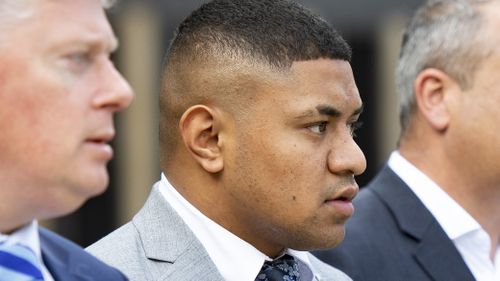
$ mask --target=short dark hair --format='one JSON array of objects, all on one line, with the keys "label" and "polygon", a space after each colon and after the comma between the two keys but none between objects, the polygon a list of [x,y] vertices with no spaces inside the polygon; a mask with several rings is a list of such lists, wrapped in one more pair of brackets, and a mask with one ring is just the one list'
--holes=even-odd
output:
[{"label": "short dark hair", "polygon": [[[170,154],[178,142],[178,122],[184,111],[193,104],[216,100],[220,101],[224,100],[231,106],[243,103],[244,86],[238,84],[241,79],[232,79],[244,65],[251,65],[247,70],[258,72],[257,65],[278,72],[289,70],[294,62],[321,59],[338,59],[350,62],[352,52],[345,40],[325,21],[298,4],[287,0],[215,0],[204,4],[188,16],[179,26],[165,58],[160,99],[160,148],[161,158],[166,157],[166,149]],[[221,75],[213,74],[216,72],[225,72]]]},{"label": "short dark hair", "polygon": [[206,47],[211,45],[233,54],[253,57],[262,60],[275,67],[289,67],[295,61],[313,60],[321,58],[338,59],[350,61],[351,57],[351,49],[344,39],[327,22],[296,3],[284,0],[217,0],[204,4],[196,10],[181,23],[172,42],[167,59],[186,50],[192,51],[198,46]]}]

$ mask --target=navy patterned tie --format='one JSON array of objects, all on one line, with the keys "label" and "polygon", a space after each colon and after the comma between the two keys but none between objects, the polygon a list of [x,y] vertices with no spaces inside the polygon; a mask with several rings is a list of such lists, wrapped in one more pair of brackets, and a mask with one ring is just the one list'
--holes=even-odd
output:
[{"label": "navy patterned tie", "polygon": [[294,257],[287,254],[280,258],[272,261],[265,261],[265,262],[255,280],[256,281],[300,281],[300,275],[299,271],[298,264]]},{"label": "navy patterned tie", "polygon": [[38,260],[34,252],[26,246],[18,244],[10,245],[0,244],[0,281],[35,281],[43,280],[43,277]]}]

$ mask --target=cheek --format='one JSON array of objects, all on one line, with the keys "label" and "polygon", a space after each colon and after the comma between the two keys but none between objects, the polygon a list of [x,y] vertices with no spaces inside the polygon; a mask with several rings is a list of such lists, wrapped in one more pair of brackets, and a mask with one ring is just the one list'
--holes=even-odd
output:
[{"label": "cheek", "polygon": [[74,136],[74,131],[82,128],[83,116],[79,116],[78,112],[65,96],[67,93],[61,91],[54,87],[44,87],[44,84],[37,87],[29,87],[32,85],[27,85],[28,87],[17,87],[17,91],[7,96],[1,97],[1,102],[9,105],[5,109],[2,105],[0,128],[7,128],[10,133],[11,142],[19,141],[18,147],[24,146],[21,149],[41,155],[46,154],[57,154],[57,150],[62,149],[65,145],[65,140]]},{"label": "cheek", "polygon": [[[326,153],[322,153],[321,148],[303,136],[291,130],[266,130],[268,134],[258,133],[252,135],[262,137],[249,139],[248,143],[240,148],[247,150],[246,154],[252,158],[252,166],[259,171],[257,175],[261,175],[281,192],[287,192],[292,195],[301,196],[308,195],[308,191],[315,192],[310,190],[309,186],[317,186],[319,181],[323,180],[325,174],[326,160]],[[275,132],[271,135],[269,132]]]},{"label": "cheek", "polygon": [[291,147],[282,146],[276,149],[262,158],[261,167],[253,173],[255,178],[259,179],[259,184],[267,201],[271,204],[283,210],[286,217],[291,212],[296,213],[295,218],[299,220],[312,214],[318,203],[324,187],[322,182],[323,176],[322,170],[319,166],[321,161],[312,159],[311,155],[307,155],[296,150],[295,151],[292,144]]}]

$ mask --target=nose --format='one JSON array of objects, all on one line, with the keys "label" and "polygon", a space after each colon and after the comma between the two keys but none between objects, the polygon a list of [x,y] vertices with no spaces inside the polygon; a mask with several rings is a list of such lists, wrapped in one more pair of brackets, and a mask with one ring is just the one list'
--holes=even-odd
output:
[{"label": "nose", "polygon": [[364,155],[362,151],[350,134],[342,139],[337,139],[338,142],[337,145],[333,145],[331,149],[328,154],[328,168],[331,173],[341,175],[360,175],[365,171],[366,167],[366,160]]},{"label": "nose", "polygon": [[107,60],[101,68],[98,75],[99,87],[99,94],[96,95],[93,101],[93,105],[98,108],[106,108],[113,112],[117,112],[127,108],[131,104],[134,95],[131,87],[129,84],[119,72],[111,61]]}]

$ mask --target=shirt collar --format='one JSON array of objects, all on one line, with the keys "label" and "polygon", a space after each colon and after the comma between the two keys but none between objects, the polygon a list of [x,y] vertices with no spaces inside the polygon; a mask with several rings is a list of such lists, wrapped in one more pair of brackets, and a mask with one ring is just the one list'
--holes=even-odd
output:
[{"label": "shirt collar", "polygon": [[39,235],[38,230],[38,222],[35,220],[30,223],[15,231],[11,234],[7,235],[3,234],[0,234],[0,242],[4,242],[8,245],[12,245],[18,243],[28,247],[35,253],[40,263],[42,263],[40,243]]},{"label": "shirt collar", "polygon": [[[162,195],[188,226],[204,247],[224,279],[230,281],[254,281],[260,270],[265,260],[272,260],[250,244],[243,240],[209,218],[202,213],[182,196],[170,183],[163,173],[159,185],[159,189]],[[299,259],[311,269],[311,264],[306,252],[290,250],[286,252],[294,256]]]},{"label": "shirt collar", "polygon": [[394,151],[391,155],[388,162],[389,167],[401,178],[416,195],[436,219],[447,235],[452,241],[460,237],[481,228],[478,222],[465,210],[431,179],[402,156],[398,151]]}]

